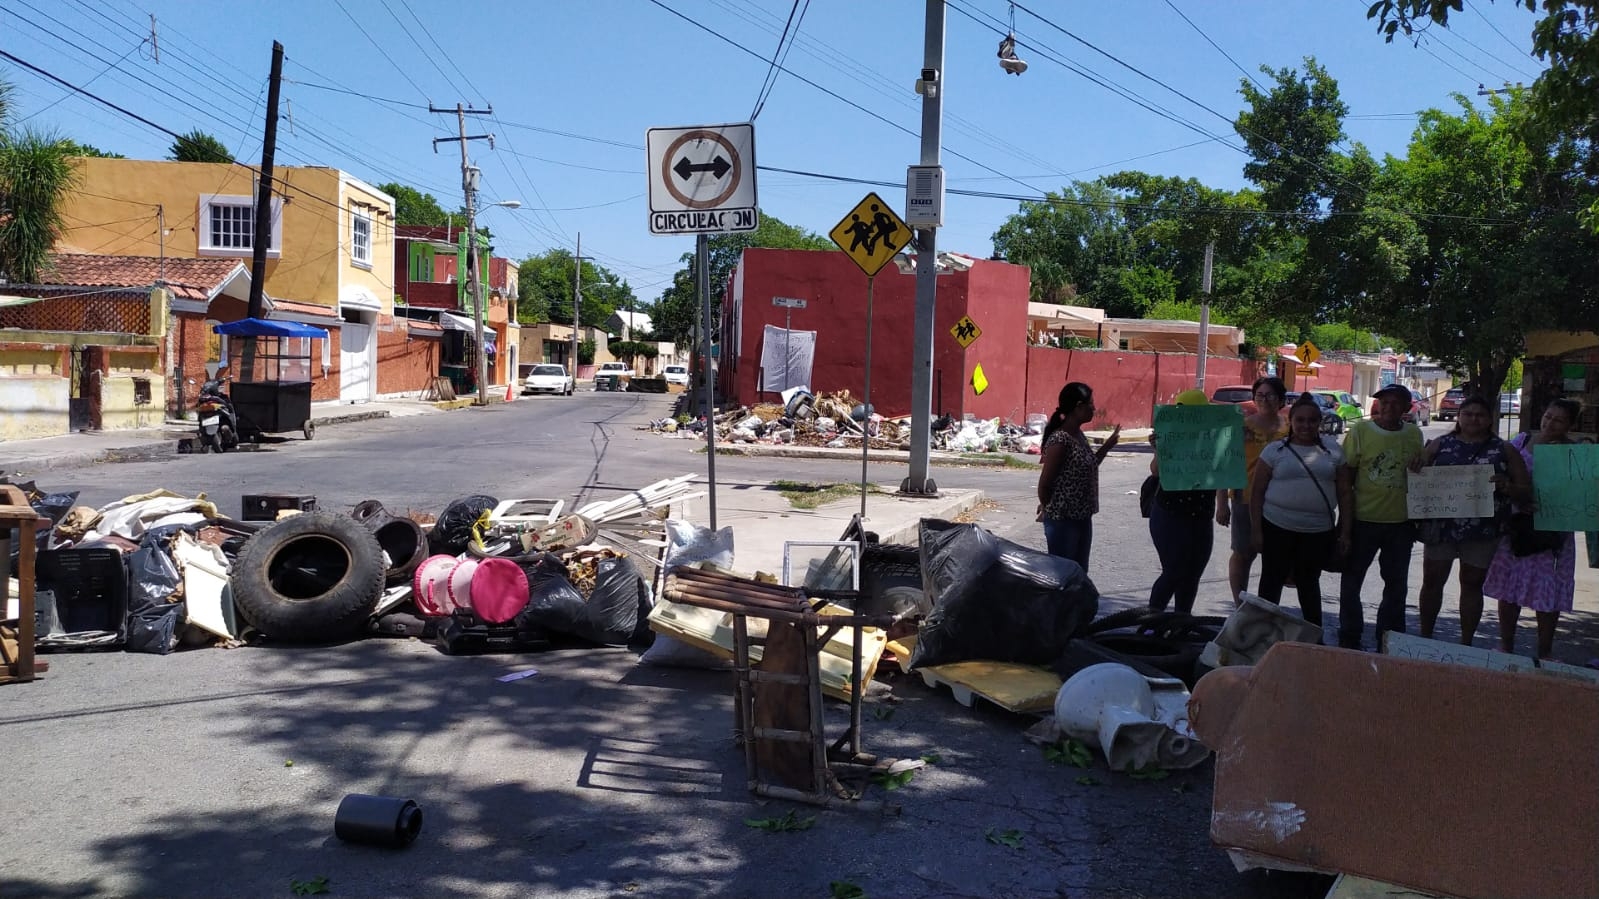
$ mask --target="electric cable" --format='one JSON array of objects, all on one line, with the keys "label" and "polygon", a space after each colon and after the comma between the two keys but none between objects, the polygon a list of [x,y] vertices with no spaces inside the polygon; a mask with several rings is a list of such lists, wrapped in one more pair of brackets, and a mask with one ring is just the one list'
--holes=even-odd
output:
[{"label": "electric cable", "polygon": [[1175,4],[1172,0],[1165,0],[1167,6],[1171,8],[1177,15],[1246,77],[1256,84],[1262,91],[1269,90],[1258,79],[1255,74],[1246,69],[1180,9]]}]

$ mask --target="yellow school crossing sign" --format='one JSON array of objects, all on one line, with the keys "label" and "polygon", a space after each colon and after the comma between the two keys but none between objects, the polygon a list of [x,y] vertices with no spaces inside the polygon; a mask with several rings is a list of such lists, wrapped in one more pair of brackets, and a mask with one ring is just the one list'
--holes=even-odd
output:
[{"label": "yellow school crossing sign", "polygon": [[828,233],[831,238],[869,277],[875,276],[899,251],[909,244],[913,236],[910,228],[894,211],[890,205],[873,192],[869,194]]},{"label": "yellow school crossing sign", "polygon": [[963,315],[960,321],[953,325],[949,332],[963,348],[969,348],[981,335],[981,330],[971,318]]}]

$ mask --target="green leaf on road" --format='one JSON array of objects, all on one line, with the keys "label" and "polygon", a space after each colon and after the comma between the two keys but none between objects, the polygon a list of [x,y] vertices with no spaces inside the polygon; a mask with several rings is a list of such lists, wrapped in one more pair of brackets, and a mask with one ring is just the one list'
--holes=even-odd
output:
[{"label": "green leaf on road", "polygon": [[830,899],[868,899],[864,889],[857,885],[846,881],[832,881],[829,886],[830,892]]},{"label": "green leaf on road", "polygon": [[882,786],[889,791],[896,790],[910,782],[914,777],[917,769],[910,769],[896,773],[882,772],[884,771],[874,772],[871,776],[871,781],[875,784]]},{"label": "green leaf on road", "polygon": [[1073,738],[1068,738],[1057,743],[1045,745],[1043,749],[1044,758],[1054,764],[1065,764],[1084,769],[1092,767],[1093,759],[1092,751],[1083,741]]},{"label": "green leaf on road", "polygon": [[747,826],[769,832],[792,832],[806,830],[813,826],[816,820],[814,816],[799,818],[795,811],[791,810],[782,816],[773,818],[745,819],[744,822]]},{"label": "green leaf on road", "polygon": [[936,752],[929,751],[920,756],[921,760],[930,765],[938,765],[941,761],[941,756]]},{"label": "green leaf on road", "polygon": [[291,880],[291,890],[294,895],[307,895],[326,894],[331,892],[329,879],[325,875],[306,880]]},{"label": "green leaf on road", "polygon": [[1170,772],[1152,764],[1143,768],[1137,769],[1129,772],[1129,775],[1132,779],[1144,781],[1157,781],[1166,779],[1170,776]]},{"label": "green leaf on road", "polygon": [[1014,829],[999,830],[995,827],[989,827],[985,833],[985,838],[990,844],[1003,845],[1013,849],[1021,849],[1024,835],[1020,830]]},{"label": "green leaf on road", "polygon": [[1094,786],[1103,785],[1102,781],[1092,775],[1084,775],[1076,778],[1076,783],[1085,786]]}]

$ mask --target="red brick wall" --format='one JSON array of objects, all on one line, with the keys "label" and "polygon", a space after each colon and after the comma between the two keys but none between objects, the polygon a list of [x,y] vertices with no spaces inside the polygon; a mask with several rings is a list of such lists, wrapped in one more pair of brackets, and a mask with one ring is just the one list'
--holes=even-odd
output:
[{"label": "red brick wall", "polygon": [[[1029,347],[1026,354],[1028,374],[1026,412],[1048,414],[1054,410],[1060,389],[1069,381],[1081,381],[1093,388],[1097,415],[1092,427],[1105,429],[1116,423],[1125,428],[1145,428],[1151,426],[1153,406],[1194,385],[1197,357],[1192,355],[1107,351],[1066,350],[1047,347]],[[1257,365],[1254,361],[1212,356],[1207,360],[1206,391],[1225,384],[1251,383],[1256,376]]]},{"label": "red brick wall", "polygon": [[[960,378],[963,400],[961,410],[985,419],[996,417],[1019,422],[1025,419],[1028,376],[1028,354],[1020,351],[1026,344],[1030,271],[1022,266],[978,260],[966,279],[970,289],[965,311],[982,331],[978,339],[963,352],[950,332],[962,313],[952,309],[950,322],[938,321],[934,336],[935,356],[940,369],[945,356],[961,358]],[[980,363],[989,387],[978,397],[970,381]],[[947,376],[941,371],[945,385],[946,407],[951,394]],[[952,276],[943,276],[939,283],[940,294]],[[939,407],[935,390],[935,414],[953,410]],[[941,297],[939,312],[946,309]]]},{"label": "red brick wall", "polygon": [[179,415],[193,408],[201,385],[207,377],[205,365],[208,360],[207,337],[211,327],[200,314],[179,313],[174,316],[174,328],[172,336],[172,357],[169,361],[171,378],[168,401],[168,414]]},{"label": "red brick wall", "polygon": [[428,336],[410,333],[403,322],[395,322],[392,331],[385,331],[380,324],[378,331],[378,377],[377,392],[381,395],[423,390],[439,371],[442,340],[438,332],[430,332]]},{"label": "red brick wall", "polygon": [[340,387],[340,342],[342,331],[337,327],[327,328],[330,336],[327,340],[329,367],[324,371],[321,365],[321,354],[322,348],[319,341],[312,341],[312,402],[335,400],[339,399]]}]

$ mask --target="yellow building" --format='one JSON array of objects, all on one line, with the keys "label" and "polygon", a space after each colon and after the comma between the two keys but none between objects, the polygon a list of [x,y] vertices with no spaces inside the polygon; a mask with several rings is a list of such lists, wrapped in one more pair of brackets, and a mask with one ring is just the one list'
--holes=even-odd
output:
[{"label": "yellow building", "polygon": [[[273,318],[304,321],[331,328],[334,338],[323,342],[322,374],[312,394],[318,399],[368,401],[377,395],[378,324],[392,321],[394,261],[394,198],[340,170],[322,167],[281,167],[274,170],[271,231],[263,280]],[[235,164],[77,158],[77,183],[63,209],[65,227],[57,246],[59,252],[181,258],[233,258],[253,266],[255,181],[253,169]]]}]

